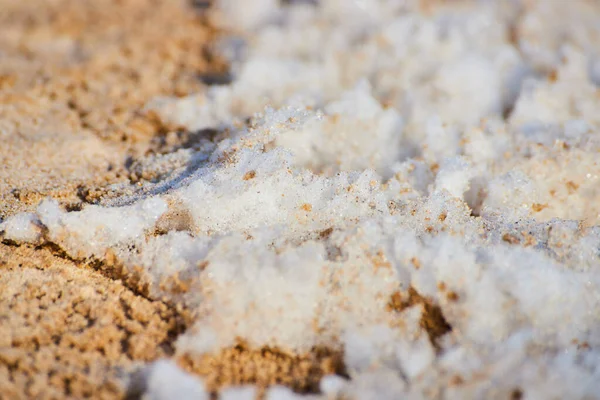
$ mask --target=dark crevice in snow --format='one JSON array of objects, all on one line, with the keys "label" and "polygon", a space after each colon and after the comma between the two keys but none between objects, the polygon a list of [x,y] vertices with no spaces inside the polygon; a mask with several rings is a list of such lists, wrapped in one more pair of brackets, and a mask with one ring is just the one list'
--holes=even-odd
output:
[{"label": "dark crevice in snow", "polygon": [[[452,328],[445,318],[441,309],[433,300],[420,294],[411,286],[407,293],[396,292],[392,295],[388,304],[389,309],[395,311],[400,312],[410,307],[420,305],[424,308],[420,323],[421,328],[425,330],[433,346],[440,351],[439,339],[444,335],[452,330]],[[453,301],[457,295],[450,291],[447,295],[449,300]]]}]

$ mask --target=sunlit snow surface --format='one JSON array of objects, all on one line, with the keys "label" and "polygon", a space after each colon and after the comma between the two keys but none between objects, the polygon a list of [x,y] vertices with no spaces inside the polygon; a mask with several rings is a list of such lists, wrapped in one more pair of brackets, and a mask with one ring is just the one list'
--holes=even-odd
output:
[{"label": "sunlit snow surface", "polygon": [[[208,87],[204,92],[182,99],[157,98],[146,106],[164,121],[193,130],[217,129],[217,140],[203,139],[196,147],[147,159],[147,164],[165,170],[159,182],[146,182],[136,194],[77,212],[64,212],[53,199],[42,202],[35,213],[16,215],[0,225],[5,239],[17,242],[53,242],[73,257],[105,259],[109,253],[149,285],[149,296],[192,309],[196,323],[176,341],[177,353],[207,354],[234,345],[239,337],[253,347],[268,345],[303,353],[318,345],[344,349],[350,381],[329,375],[321,383],[322,397],[353,399],[445,398],[508,398],[518,392],[528,399],[567,398],[600,398],[600,157],[600,29],[597,4],[587,1],[457,1],[343,0],[278,2],[274,0],[219,0],[210,12],[214,23],[230,32],[215,46],[231,62],[234,79],[230,85]],[[148,371],[148,397],[154,399],[204,395],[203,383],[163,361]],[[419,324],[422,308],[418,305],[395,313],[388,308],[391,297],[411,289],[438,304],[451,330],[434,344]],[[253,398],[253,388],[228,388],[223,399]],[[267,393],[267,399],[297,398],[287,388],[273,387]]]}]

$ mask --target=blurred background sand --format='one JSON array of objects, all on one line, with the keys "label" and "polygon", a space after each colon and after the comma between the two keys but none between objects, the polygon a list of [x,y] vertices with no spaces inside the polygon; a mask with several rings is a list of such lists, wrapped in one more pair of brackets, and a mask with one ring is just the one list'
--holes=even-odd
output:
[{"label": "blurred background sand", "polygon": [[[199,90],[198,75],[207,70],[205,47],[212,35],[195,9],[185,1],[161,0],[50,0],[0,0],[0,196],[0,219],[31,209],[47,196],[58,198],[69,208],[78,209],[82,204],[94,201],[107,185],[127,179],[126,162],[160,145],[163,128],[140,110],[147,101],[157,95],[182,96]],[[0,243],[0,399],[82,397],[105,398],[125,397],[126,391],[121,378],[138,363],[170,354],[172,341],[182,322],[178,314],[159,301],[150,301],[88,265],[71,261],[49,248],[18,247]]]}]

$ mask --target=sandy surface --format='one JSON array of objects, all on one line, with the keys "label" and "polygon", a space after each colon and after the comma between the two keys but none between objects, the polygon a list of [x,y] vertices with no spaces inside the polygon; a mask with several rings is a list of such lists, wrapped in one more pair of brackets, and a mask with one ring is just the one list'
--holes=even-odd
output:
[{"label": "sandy surface", "polygon": [[2,139],[0,179],[0,216],[4,217],[32,207],[46,196],[58,197],[75,206],[91,199],[96,188],[127,178],[124,167],[128,158],[144,153],[160,138],[161,130],[142,110],[143,104],[156,95],[183,95],[198,91],[200,87],[198,76],[206,67],[203,53],[209,34],[194,11],[189,9],[183,1],[82,1],[74,0],[17,2],[10,0],[3,0],[0,5],[0,134]]},{"label": "sandy surface", "polygon": [[159,302],[151,302],[129,290],[120,282],[107,279],[92,269],[54,255],[50,249],[14,248],[0,245],[0,278],[2,331],[0,349],[0,385],[3,398],[61,398],[66,396],[104,398],[122,397],[126,390],[122,377],[140,361],[146,361],[170,355],[170,344],[181,324],[177,313]]},{"label": "sandy surface", "polygon": [[[164,130],[142,111],[143,104],[156,95],[183,95],[200,90],[198,75],[207,70],[204,49],[210,35],[197,13],[182,1],[154,1],[138,0],[116,1],[45,0],[25,1],[1,0],[0,5],[0,139],[0,219],[35,207],[41,199],[51,195],[73,209],[95,200],[107,185],[129,179],[127,167],[135,157],[164,145]],[[0,244],[0,398],[122,398],[127,393],[123,377],[140,363],[171,354],[171,342],[180,328],[182,318],[160,301],[150,301],[90,266],[62,257],[50,248],[30,248]]]}]

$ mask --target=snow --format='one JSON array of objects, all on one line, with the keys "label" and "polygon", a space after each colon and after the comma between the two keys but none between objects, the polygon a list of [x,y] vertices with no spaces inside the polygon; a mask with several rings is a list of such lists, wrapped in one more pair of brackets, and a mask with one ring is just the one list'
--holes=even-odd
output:
[{"label": "snow", "polygon": [[145,395],[141,397],[145,400],[169,400],[174,399],[207,400],[211,397],[205,390],[203,383],[199,378],[188,374],[181,370],[173,361],[161,360],[153,363],[145,379],[147,387]]},{"label": "snow", "polygon": [[38,219],[36,214],[32,213],[20,213],[0,224],[0,232],[3,232],[3,238],[19,243],[35,243],[39,241],[41,237],[40,222]]}]

